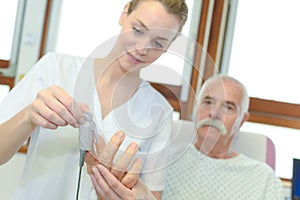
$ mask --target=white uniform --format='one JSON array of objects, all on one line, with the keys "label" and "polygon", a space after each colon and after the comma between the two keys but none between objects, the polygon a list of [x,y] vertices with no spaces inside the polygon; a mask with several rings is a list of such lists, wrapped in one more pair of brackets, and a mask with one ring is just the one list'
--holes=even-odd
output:
[{"label": "white uniform", "polygon": [[[112,135],[118,130],[122,130],[126,132],[127,136],[125,142],[120,149],[124,149],[130,142],[134,141],[140,144],[139,154],[144,156],[148,152],[152,152],[152,156],[161,151],[168,143],[171,130],[172,112],[172,108],[159,92],[153,89],[149,83],[144,80],[130,100],[110,113],[103,120],[101,114],[101,106],[94,89],[89,88],[87,92],[78,94],[78,90],[82,92],[86,86],[93,86],[94,82],[93,69],[93,59],[88,59],[50,53],[43,57],[21,81],[13,89],[2,102],[0,106],[0,121],[1,123],[7,120],[35,99],[37,92],[54,84],[60,86],[70,95],[74,95],[81,99],[81,95],[86,95],[83,99],[87,96],[92,100],[93,105],[88,104],[96,116],[94,118],[97,125],[97,131],[104,135],[105,139],[109,140]],[[48,200],[74,200],[76,195],[77,183],[79,171],[79,154],[78,129],[68,126],[66,127],[61,127],[56,130],[50,130],[39,127],[34,132],[31,137],[30,144],[23,174],[15,195],[15,199],[34,200]],[[163,185],[164,181],[161,172],[155,176],[145,173],[141,175],[141,179],[146,183],[151,190],[163,190]],[[91,181],[84,168],[82,174],[82,180],[80,194],[80,199],[88,200],[92,193],[92,186]],[[89,72],[87,74],[93,76],[87,78],[81,75],[83,63],[86,68]],[[151,169],[157,168],[157,163],[147,163],[149,159],[146,158],[144,165],[151,166]],[[130,117],[123,120],[123,117]]]},{"label": "white uniform", "polygon": [[163,200],[229,200],[239,200],[243,199],[252,200],[282,200],[283,198],[281,192],[281,182],[274,174],[271,168],[264,163],[259,162],[249,158],[241,154],[236,157],[228,159],[216,159],[205,156],[202,154],[192,145],[173,165],[171,165],[167,173],[165,188],[163,192]]}]

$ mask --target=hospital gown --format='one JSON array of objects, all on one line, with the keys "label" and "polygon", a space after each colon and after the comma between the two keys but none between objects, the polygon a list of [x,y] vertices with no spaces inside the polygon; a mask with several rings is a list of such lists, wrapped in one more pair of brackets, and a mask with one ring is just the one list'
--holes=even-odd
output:
[{"label": "hospital gown", "polygon": [[168,170],[166,181],[165,189],[163,192],[163,200],[239,200],[243,199],[248,200],[282,200],[281,191],[281,182],[274,174],[271,168],[264,163],[259,162],[249,158],[242,154],[230,159],[216,159],[208,157],[202,154],[192,145]]}]

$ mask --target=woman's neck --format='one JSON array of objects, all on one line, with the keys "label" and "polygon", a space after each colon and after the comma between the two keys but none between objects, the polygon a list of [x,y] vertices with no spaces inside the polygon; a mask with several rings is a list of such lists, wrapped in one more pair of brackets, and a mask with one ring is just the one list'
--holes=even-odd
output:
[{"label": "woman's neck", "polygon": [[106,82],[106,83],[114,85],[116,83],[122,81],[123,84],[128,85],[136,84],[140,84],[141,80],[139,75],[139,71],[126,72],[122,71],[122,69],[119,65],[119,64],[116,60],[112,61],[111,56],[107,56],[105,57],[100,59],[96,59],[94,63],[94,67],[95,77],[96,82],[99,82],[99,80]]}]

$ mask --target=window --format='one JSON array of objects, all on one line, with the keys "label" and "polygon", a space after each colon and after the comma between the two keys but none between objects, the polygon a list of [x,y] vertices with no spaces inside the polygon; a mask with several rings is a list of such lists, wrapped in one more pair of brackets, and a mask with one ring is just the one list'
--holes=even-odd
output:
[{"label": "window", "polygon": [[[122,11],[128,0],[116,0],[107,2],[105,5],[97,0],[77,1],[66,0],[62,1],[54,1],[52,8],[46,48],[46,52],[53,51],[58,53],[62,53],[80,56],[88,56],[101,45],[110,40],[120,32],[120,27],[118,21]],[[166,53],[150,66],[141,70],[141,77],[147,80],[160,92],[164,95],[175,110],[181,113],[182,109],[181,102],[186,103],[189,99],[189,92],[192,73],[192,67],[194,56],[194,51],[196,47],[196,40],[198,33],[198,28],[202,4],[202,0],[187,0],[186,2],[189,8],[189,14],[188,19],[182,31],[182,36],[174,42]],[[166,76],[158,76],[158,74],[164,74],[167,69],[170,75],[166,81]],[[181,41],[185,39],[185,44]],[[188,114],[183,115],[188,117]],[[157,67],[158,65],[164,67]],[[180,50],[177,50],[178,46]]]},{"label": "window", "polygon": [[[16,18],[17,9],[18,5],[18,0],[12,0],[10,1],[1,1],[0,4],[0,26],[3,28],[1,32],[0,43],[0,60],[10,60],[13,40],[14,30]],[[5,66],[0,66],[3,67]]]},{"label": "window", "polygon": [[[300,73],[300,65],[298,48],[300,45],[300,27],[297,25],[300,18],[300,2],[296,0],[288,0],[284,1],[280,0],[253,0],[251,1],[239,1],[237,11],[230,61],[228,70],[228,74],[237,78],[247,86],[250,97],[261,99],[260,101],[252,101],[253,106],[261,106],[260,112],[265,112],[265,117],[272,116],[272,110],[275,110],[282,105],[288,105],[292,109],[283,109],[282,113],[270,120],[276,125],[276,121],[281,120],[294,120],[294,122],[299,124],[299,116],[292,116],[291,112],[299,109],[300,98],[299,91],[300,80],[298,77]],[[291,178],[292,172],[292,157],[300,158],[298,147],[300,142],[300,130],[298,129],[259,124],[260,123],[247,122],[241,130],[265,134],[269,136],[274,141],[276,148],[276,172],[278,176],[285,178]],[[265,106],[264,101],[268,101],[268,105],[276,100],[278,106]],[[282,125],[288,127],[287,123]]]},{"label": "window", "polygon": [[11,89],[14,84],[14,80],[17,58],[18,60],[18,55],[19,47],[21,46],[20,41],[21,35],[25,9],[26,5],[26,1],[13,0],[8,2],[4,1],[0,1],[0,26],[3,28],[0,34],[0,76],[0,84],[4,84],[9,85]]},{"label": "window", "polygon": [[[60,17],[58,29],[56,46],[50,47],[55,51],[59,53],[63,53],[80,56],[88,56],[100,45],[109,40],[110,40],[120,32],[120,27],[118,21],[123,8],[128,1],[124,0],[113,1],[104,5],[101,1],[97,0],[79,1],[63,0],[61,6]],[[151,69],[142,69],[147,72],[142,72],[141,76],[146,79],[154,82],[165,83],[173,85],[181,85],[184,66],[189,65],[181,58],[171,53],[167,53],[167,55],[164,55],[159,59],[154,64],[170,67],[174,70],[174,77],[165,82],[166,77],[158,77],[154,67]],[[195,40],[198,28],[198,22],[195,17],[192,23],[191,19],[193,10],[194,0],[186,0],[189,8],[189,13],[188,20],[185,25],[182,32],[184,36],[194,37],[190,40]],[[194,28],[191,35],[190,24],[194,23],[192,27]],[[196,6],[200,10],[199,1],[197,1]]]},{"label": "window", "polygon": [[[300,26],[297,25],[300,18],[300,1],[296,0],[289,0],[285,1],[277,0],[255,0],[251,1],[239,1],[237,16],[229,70],[229,74],[238,77],[247,85],[248,91],[251,97],[257,97],[266,99],[300,104],[300,95],[294,91],[299,89],[300,81],[299,77],[300,71],[299,49],[300,43]],[[255,74],[255,79],[248,74]]]}]

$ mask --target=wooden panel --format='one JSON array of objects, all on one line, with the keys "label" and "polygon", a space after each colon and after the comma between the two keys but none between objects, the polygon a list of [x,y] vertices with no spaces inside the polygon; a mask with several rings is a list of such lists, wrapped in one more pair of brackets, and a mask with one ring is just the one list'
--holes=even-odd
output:
[{"label": "wooden panel", "polygon": [[0,84],[8,85],[10,88],[11,89],[12,89],[14,85],[15,79],[14,77],[10,77],[2,76],[0,74]]},{"label": "wooden panel", "polygon": [[267,113],[280,116],[286,116],[300,118],[300,105],[298,104],[287,103],[269,100],[262,99],[256,98],[251,98],[250,101],[250,105],[249,110],[263,113]]},{"label": "wooden panel", "polygon": [[268,113],[262,113],[253,111],[251,112],[250,110],[250,117],[248,121],[251,122],[266,124],[278,126],[287,127],[291,128],[300,129],[300,118],[293,118],[286,116],[272,115]]},{"label": "wooden panel", "polygon": [[52,0],[47,0],[46,10],[44,19],[43,34],[42,32],[41,45],[40,49],[39,58],[41,58],[45,53],[45,49],[47,40],[48,32],[49,23],[51,10],[52,6],[51,7],[52,3]]},{"label": "wooden panel", "polygon": [[27,153],[28,149],[28,145],[25,145],[21,147],[18,151],[20,153]]},{"label": "wooden panel", "polygon": [[175,111],[176,111],[180,112],[181,110],[180,100],[181,86],[177,86],[165,84],[151,83],[151,85],[163,95],[173,107]]},{"label": "wooden panel", "polygon": [[[182,119],[190,120],[191,115],[193,110],[195,95],[196,90],[197,92],[197,85],[198,81],[204,81],[202,80],[198,80],[199,76],[199,70],[203,70],[203,74],[200,74],[205,80],[214,74],[215,70],[215,66],[214,62],[216,57],[220,30],[222,19],[222,15],[224,4],[224,0],[218,0],[214,1],[208,0],[203,0],[202,8],[200,16],[200,20],[199,25],[197,41],[199,46],[196,50],[195,55],[194,66],[192,74],[191,86],[192,90],[190,92],[188,102],[182,104],[183,108]],[[210,32],[207,52],[209,57],[206,57],[204,69],[199,69],[201,64],[202,54],[205,53],[202,48],[203,46],[206,30],[206,29],[210,29]],[[206,27],[207,23],[206,24],[209,10],[209,4],[214,2],[212,21],[210,27]]]},{"label": "wooden panel", "polygon": [[181,119],[188,120],[190,120],[190,116],[193,110],[193,106],[195,97],[195,93],[198,81],[200,66],[202,55],[202,54],[207,52],[203,52],[203,46],[205,34],[207,17],[208,13],[208,9],[210,0],[203,0],[202,5],[200,16],[198,32],[197,39],[197,44],[198,44],[195,50],[195,55],[193,68],[191,77],[190,88],[189,94],[187,102],[181,103],[181,111],[182,109],[181,115]]},{"label": "wooden panel", "polygon": [[9,64],[9,61],[7,60],[0,60],[0,68],[8,68]]},{"label": "wooden panel", "polygon": [[174,99],[178,99],[176,100],[180,99],[181,87],[181,86],[170,85],[168,84],[163,84],[155,83],[151,82],[151,85],[157,90],[161,93],[167,98]]},{"label": "wooden panel", "polygon": [[222,14],[223,10],[224,2],[223,0],[216,0],[214,6],[212,22],[210,34],[209,40],[208,51],[209,55],[211,56],[213,60],[215,60],[218,46],[220,30],[222,18],[223,15]]}]

